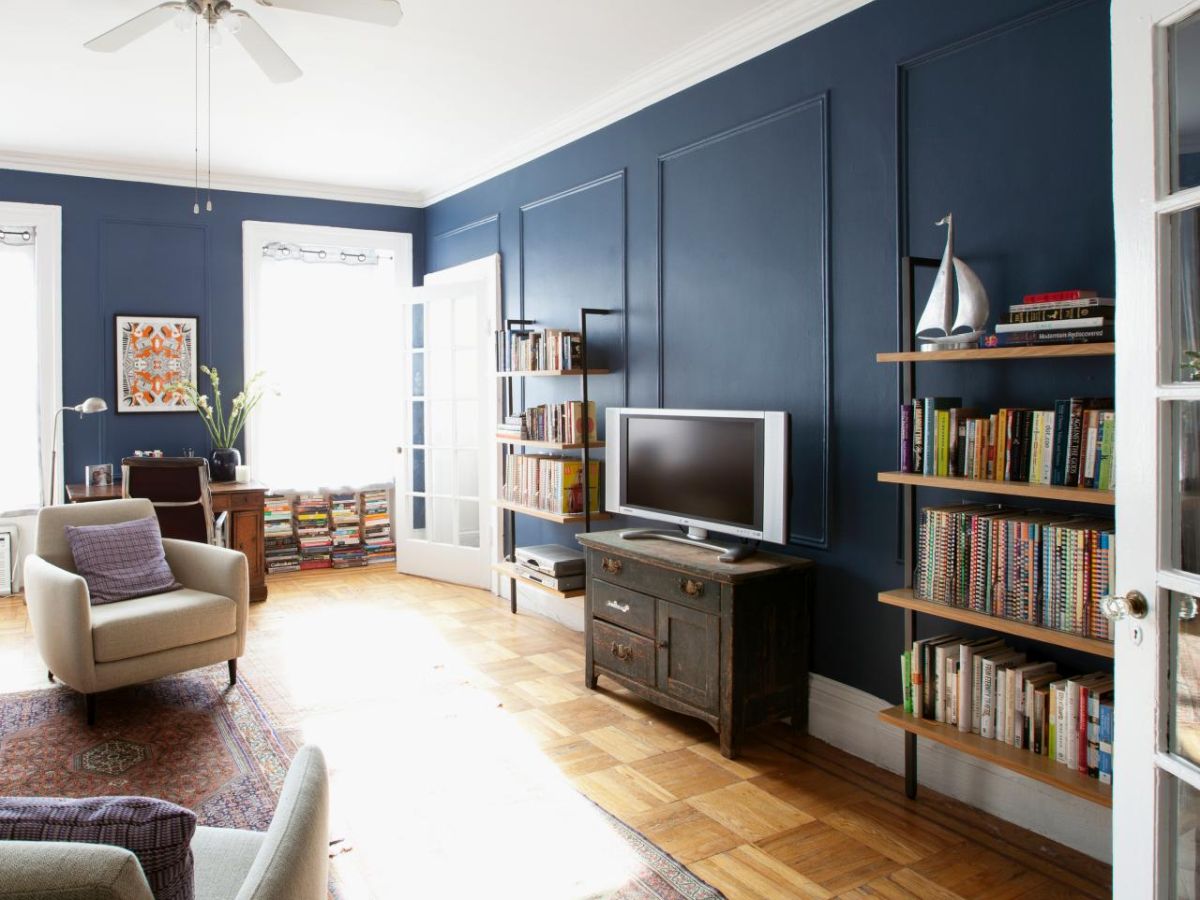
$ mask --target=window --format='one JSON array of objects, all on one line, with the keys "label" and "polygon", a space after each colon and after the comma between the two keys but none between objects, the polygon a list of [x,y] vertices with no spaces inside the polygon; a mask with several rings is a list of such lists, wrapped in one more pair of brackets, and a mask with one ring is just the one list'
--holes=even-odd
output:
[{"label": "window", "polygon": [[246,375],[265,370],[265,381],[279,393],[269,393],[247,424],[247,460],[256,478],[277,490],[343,486],[356,487],[393,480],[400,427],[397,383],[402,345],[399,335],[402,292],[412,285],[411,238],[408,234],[246,222],[243,229],[246,288]]},{"label": "window", "polygon": [[[4,438],[0,461],[0,515],[34,510],[48,500],[49,457],[55,413],[61,405],[59,339],[59,270],[61,225],[59,207],[0,202],[0,408]],[[56,481],[61,484],[61,466]]]}]

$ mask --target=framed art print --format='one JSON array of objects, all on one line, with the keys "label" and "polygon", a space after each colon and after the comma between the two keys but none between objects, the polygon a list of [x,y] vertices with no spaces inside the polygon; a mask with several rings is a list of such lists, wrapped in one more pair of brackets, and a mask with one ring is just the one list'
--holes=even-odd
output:
[{"label": "framed art print", "polygon": [[197,377],[197,341],[198,319],[191,316],[115,315],[116,413],[193,412],[195,408],[181,387],[184,381],[196,382]]}]

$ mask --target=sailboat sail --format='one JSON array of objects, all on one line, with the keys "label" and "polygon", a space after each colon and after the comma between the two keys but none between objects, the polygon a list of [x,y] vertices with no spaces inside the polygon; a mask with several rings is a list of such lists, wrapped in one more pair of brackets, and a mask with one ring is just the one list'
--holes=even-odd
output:
[{"label": "sailboat sail", "polygon": [[937,275],[927,303],[917,325],[916,334],[919,339],[949,336],[952,326],[953,294],[953,229],[952,216],[948,215],[935,224],[948,226],[947,242]]},{"label": "sailboat sail", "polygon": [[951,334],[971,334],[977,332],[987,320],[989,311],[988,297],[979,278],[967,264],[959,259],[955,259],[954,263],[958,288],[958,306]]}]

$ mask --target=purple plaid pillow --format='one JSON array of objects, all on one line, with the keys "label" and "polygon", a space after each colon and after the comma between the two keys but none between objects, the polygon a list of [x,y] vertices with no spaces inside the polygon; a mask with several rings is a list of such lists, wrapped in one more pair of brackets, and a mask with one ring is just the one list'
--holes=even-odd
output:
[{"label": "purple plaid pillow", "polygon": [[154,515],[146,518],[121,523],[89,526],[66,526],[65,530],[77,570],[88,584],[91,605],[100,605],[181,588],[166,561],[158,522]]},{"label": "purple plaid pillow", "polygon": [[194,863],[190,843],[196,827],[196,816],[192,811],[162,800],[142,797],[103,797],[82,799],[32,798],[0,798],[0,840],[74,842],[111,845],[126,848],[135,854],[156,900],[191,900],[194,896]]}]

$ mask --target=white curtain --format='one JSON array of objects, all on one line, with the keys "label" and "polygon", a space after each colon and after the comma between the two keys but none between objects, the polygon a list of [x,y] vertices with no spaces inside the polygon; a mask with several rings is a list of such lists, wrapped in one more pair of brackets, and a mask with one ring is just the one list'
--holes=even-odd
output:
[{"label": "white curtain", "polygon": [[397,261],[381,254],[377,265],[354,265],[259,258],[258,296],[252,300],[255,313],[252,370],[266,370],[265,381],[280,393],[269,393],[255,413],[255,436],[248,460],[256,479],[277,490],[348,486],[357,487],[393,479],[396,448],[400,440],[398,388],[400,340],[400,289]]},{"label": "white curtain", "polygon": [[34,244],[10,245],[0,243],[0,431],[4,437],[0,448],[0,514],[39,508],[43,493],[39,417],[39,349],[36,254]]}]

